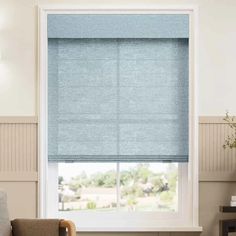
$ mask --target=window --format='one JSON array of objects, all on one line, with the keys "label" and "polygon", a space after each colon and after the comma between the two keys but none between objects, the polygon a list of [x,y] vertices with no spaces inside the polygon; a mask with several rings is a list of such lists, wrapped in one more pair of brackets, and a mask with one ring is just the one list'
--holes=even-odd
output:
[{"label": "window", "polygon": [[178,164],[144,163],[78,163],[60,163],[58,167],[58,185],[59,203],[58,207],[60,212],[67,211],[89,211],[93,210],[110,211],[116,210],[125,211],[149,211],[172,212],[176,212],[178,208]]},{"label": "window", "polygon": [[47,138],[47,142],[43,144],[44,154],[47,158],[48,177],[46,203],[46,216],[72,219],[80,225],[82,230],[94,230],[108,228],[124,229],[126,227],[137,229],[169,226],[170,222],[172,226],[196,226],[197,221],[193,216],[195,194],[193,185],[197,179],[193,178],[195,161],[194,156],[195,142],[194,111],[190,103],[193,99],[192,83],[190,79],[189,63],[190,59],[189,14],[48,14],[47,18],[48,40],[48,70],[47,83],[44,87],[48,98],[44,105],[48,115],[43,117],[46,123],[42,132]]}]

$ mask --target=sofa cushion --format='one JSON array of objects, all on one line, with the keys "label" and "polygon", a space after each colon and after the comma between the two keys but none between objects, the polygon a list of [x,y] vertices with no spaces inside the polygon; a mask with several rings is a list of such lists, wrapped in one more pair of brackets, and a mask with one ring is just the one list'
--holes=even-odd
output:
[{"label": "sofa cushion", "polygon": [[58,219],[16,219],[11,222],[13,230],[13,235],[16,236],[59,236],[60,231],[59,228],[60,220]]},{"label": "sofa cushion", "polygon": [[1,190],[0,191],[0,236],[11,236],[11,227],[8,214],[7,203],[7,196],[5,192]]}]

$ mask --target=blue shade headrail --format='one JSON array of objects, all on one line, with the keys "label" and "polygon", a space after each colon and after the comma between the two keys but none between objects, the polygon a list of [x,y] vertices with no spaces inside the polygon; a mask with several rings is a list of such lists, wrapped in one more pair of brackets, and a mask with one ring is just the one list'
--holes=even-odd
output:
[{"label": "blue shade headrail", "polygon": [[48,38],[189,38],[189,16],[186,14],[48,14]]},{"label": "blue shade headrail", "polygon": [[51,163],[52,162],[156,162],[167,163],[178,162],[176,163],[183,162],[187,162],[188,160],[188,155],[49,155],[48,157]]}]

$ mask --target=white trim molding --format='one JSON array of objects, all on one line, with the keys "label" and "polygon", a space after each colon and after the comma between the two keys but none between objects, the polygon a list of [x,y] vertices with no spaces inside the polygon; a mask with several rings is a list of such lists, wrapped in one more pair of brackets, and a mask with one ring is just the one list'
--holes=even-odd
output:
[{"label": "white trim molding", "polygon": [[47,217],[46,211],[47,207],[47,192],[48,181],[47,141],[47,57],[47,15],[50,14],[188,14],[190,21],[189,50],[189,76],[190,80],[189,87],[189,128],[190,126],[189,141],[190,146],[189,153],[190,156],[187,170],[182,173],[186,173],[184,177],[188,192],[185,191],[187,202],[181,203],[189,205],[188,213],[182,217],[185,220],[180,222],[183,224],[177,224],[172,227],[144,227],[130,227],[97,228],[92,228],[84,227],[84,229],[80,227],[80,231],[113,231],[126,232],[149,231],[153,231],[157,232],[162,231],[169,232],[178,231],[199,232],[202,230],[199,226],[198,217],[198,213],[199,209],[198,204],[198,134],[197,88],[198,68],[198,8],[195,6],[160,6],[155,4],[150,6],[140,6],[133,8],[128,8],[124,6],[117,6],[116,8],[93,6],[95,7],[83,7],[74,5],[72,6],[54,5],[40,6],[39,9],[39,67],[39,125],[39,177],[39,203],[38,208],[39,217]]}]

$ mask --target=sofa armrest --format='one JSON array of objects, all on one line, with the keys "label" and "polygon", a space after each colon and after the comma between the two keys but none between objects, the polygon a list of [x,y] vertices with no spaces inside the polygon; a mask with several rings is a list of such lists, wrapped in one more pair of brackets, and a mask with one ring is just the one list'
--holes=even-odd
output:
[{"label": "sofa armrest", "polygon": [[68,231],[68,236],[76,236],[76,229],[75,225],[72,221],[66,220],[61,220],[59,226],[60,224],[60,228],[66,228]]}]

